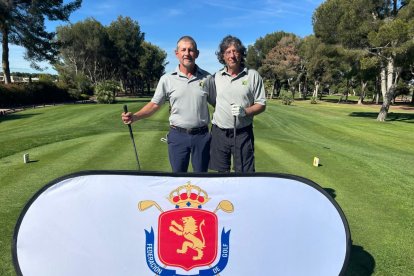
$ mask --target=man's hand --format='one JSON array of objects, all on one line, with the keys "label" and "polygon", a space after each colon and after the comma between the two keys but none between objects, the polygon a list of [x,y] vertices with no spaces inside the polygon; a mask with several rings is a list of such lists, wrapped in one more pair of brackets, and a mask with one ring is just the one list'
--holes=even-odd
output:
[{"label": "man's hand", "polygon": [[133,123],[134,120],[133,115],[131,112],[126,112],[128,113],[123,112],[121,115],[121,118],[124,123],[125,124],[129,124]]},{"label": "man's hand", "polygon": [[231,111],[233,116],[241,117],[245,117],[246,115],[245,109],[241,106],[236,104],[233,104],[231,107]]},{"label": "man's hand", "polygon": [[149,102],[142,108],[137,112],[135,113],[128,112],[124,112],[121,114],[121,118],[125,125],[126,124],[131,124],[139,120],[149,117],[154,113],[161,107],[153,102]]}]

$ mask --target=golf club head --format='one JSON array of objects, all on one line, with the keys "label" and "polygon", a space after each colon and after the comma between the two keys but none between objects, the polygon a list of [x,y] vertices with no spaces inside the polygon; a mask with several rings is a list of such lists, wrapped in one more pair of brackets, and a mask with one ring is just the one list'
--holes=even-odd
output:
[{"label": "golf club head", "polygon": [[224,211],[224,212],[231,213],[234,211],[234,207],[232,203],[230,201],[226,200],[223,200],[219,203],[218,208],[220,209]]},{"label": "golf club head", "polygon": [[138,209],[141,211],[147,210],[149,208],[157,204],[154,201],[150,200],[143,200],[145,201],[140,201],[138,204]]}]

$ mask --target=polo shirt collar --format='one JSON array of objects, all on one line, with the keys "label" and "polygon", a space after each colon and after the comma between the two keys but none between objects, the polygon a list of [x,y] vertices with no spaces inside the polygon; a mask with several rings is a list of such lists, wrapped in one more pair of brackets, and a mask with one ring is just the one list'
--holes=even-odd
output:
[{"label": "polo shirt collar", "polygon": [[[180,71],[179,66],[178,64],[173,72],[171,72],[171,75],[179,75],[187,77],[188,76],[186,76]],[[199,65],[195,65],[196,70],[195,71],[195,75],[192,76],[195,77],[196,77],[202,74],[202,72],[201,72],[199,67],[197,66]]]},{"label": "polo shirt collar", "polygon": [[[221,75],[226,75],[230,76],[231,75],[227,72],[227,68],[226,66],[224,67],[219,71]],[[236,77],[241,76],[243,74],[247,74],[248,72],[248,71],[247,67],[244,67],[241,72],[240,71]]]}]

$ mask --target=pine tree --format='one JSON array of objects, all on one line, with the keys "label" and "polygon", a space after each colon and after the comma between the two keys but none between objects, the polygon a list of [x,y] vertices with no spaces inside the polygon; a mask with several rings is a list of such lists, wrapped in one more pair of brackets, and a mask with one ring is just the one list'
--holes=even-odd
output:
[{"label": "pine tree", "polygon": [[68,21],[70,14],[81,6],[82,0],[75,0],[67,4],[63,4],[63,0],[0,0],[0,30],[1,34],[0,38],[2,45],[2,66],[6,83],[10,83],[9,50],[9,43],[21,46],[26,49],[26,53],[25,58],[31,62],[32,67],[38,68],[37,63],[41,61],[46,60],[53,62],[57,53],[57,45],[54,40],[55,32],[47,32],[45,24],[45,19],[53,21],[59,20]]}]

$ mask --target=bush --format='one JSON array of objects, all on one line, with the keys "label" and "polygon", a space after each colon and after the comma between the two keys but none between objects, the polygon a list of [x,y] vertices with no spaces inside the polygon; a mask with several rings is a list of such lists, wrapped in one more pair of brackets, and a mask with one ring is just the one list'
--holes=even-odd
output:
[{"label": "bush", "polygon": [[96,99],[98,103],[111,104],[115,102],[115,96],[117,91],[119,91],[119,86],[116,82],[112,81],[104,81],[96,85],[95,89],[95,93]]},{"label": "bush", "polygon": [[40,74],[39,77],[39,82],[48,83],[52,83],[56,80],[55,79],[52,75],[48,74]]},{"label": "bush", "polygon": [[68,93],[72,99],[76,100],[80,100],[81,98],[81,91],[77,89],[72,88],[68,88]]},{"label": "bush", "polygon": [[32,82],[34,83],[18,84],[14,84],[0,85],[0,107],[15,107],[31,105],[46,104],[68,101],[72,99],[69,94],[67,89],[60,88],[53,83],[39,82]]},{"label": "bush", "polygon": [[312,95],[310,102],[312,104],[317,104],[317,97],[313,96]]},{"label": "bush", "polygon": [[280,99],[282,103],[282,104],[286,105],[290,105],[294,102],[293,95],[291,92],[287,91],[282,91],[280,95]]},{"label": "bush", "polygon": [[89,78],[82,74],[79,74],[75,76],[75,82],[76,88],[81,92],[79,93],[84,94],[93,95],[93,87],[91,82],[89,79]]}]

